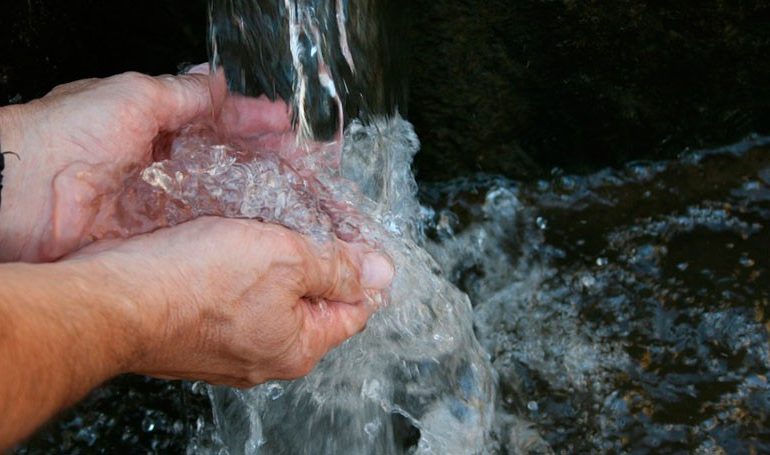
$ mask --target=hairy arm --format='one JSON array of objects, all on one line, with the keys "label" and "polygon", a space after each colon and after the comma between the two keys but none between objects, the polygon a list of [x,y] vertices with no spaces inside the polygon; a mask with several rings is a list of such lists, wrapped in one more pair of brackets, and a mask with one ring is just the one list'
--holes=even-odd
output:
[{"label": "hairy arm", "polygon": [[0,450],[19,441],[58,411],[74,403],[102,382],[128,369],[133,359],[140,353],[138,331],[140,327],[135,313],[132,292],[119,278],[86,260],[43,265],[17,264],[0,264],[0,362],[2,366],[0,376]]},{"label": "hairy arm", "polygon": [[[60,86],[38,102],[0,109],[1,150],[17,152],[21,160],[7,159],[0,222],[0,261],[46,261],[67,257],[53,264],[0,264],[0,451],[30,435],[36,427],[110,377],[128,372],[170,379],[191,379],[244,388],[273,379],[293,379],[307,374],[328,351],[362,330],[376,308],[371,297],[388,286],[395,271],[388,259],[365,246],[336,241],[318,244],[284,228],[252,221],[206,218],[125,240],[100,241],[78,251],[91,241],[87,229],[100,205],[120,184],[120,176],[129,167],[148,163],[157,134],[178,129],[181,125],[207,117],[213,107],[209,89],[225,91],[224,79],[199,75],[151,77],[132,73],[101,80],[88,80]],[[225,102],[222,114],[232,124],[256,125],[259,132],[282,134],[286,108],[263,101],[250,105],[242,100],[230,106]],[[256,133],[236,130],[232,134]]]},{"label": "hairy arm", "polygon": [[389,285],[394,272],[387,258],[363,246],[334,241],[321,245],[281,227],[252,221],[203,218],[185,224],[123,241],[101,241],[57,263],[35,265],[19,263],[0,266],[0,450],[20,441],[60,410],[76,402],[96,386],[115,375],[131,372],[169,379],[190,379],[246,388],[272,379],[292,379],[308,374],[325,353],[362,330],[375,309],[366,296]]}]

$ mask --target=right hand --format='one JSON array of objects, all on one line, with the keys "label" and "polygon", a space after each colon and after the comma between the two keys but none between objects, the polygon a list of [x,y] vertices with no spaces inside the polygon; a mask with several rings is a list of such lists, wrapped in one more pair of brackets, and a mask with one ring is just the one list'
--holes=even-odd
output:
[{"label": "right hand", "polygon": [[127,287],[132,310],[119,313],[136,315],[136,353],[126,364],[125,371],[169,379],[203,380],[210,383],[241,387],[248,387],[274,379],[292,379],[308,374],[325,353],[363,329],[376,308],[367,298],[367,294],[388,287],[394,272],[388,259],[364,246],[348,244],[339,240],[321,245],[282,227],[253,221],[202,217],[194,221],[127,240],[98,242],[65,260],[92,263],[106,277],[118,277]]}]

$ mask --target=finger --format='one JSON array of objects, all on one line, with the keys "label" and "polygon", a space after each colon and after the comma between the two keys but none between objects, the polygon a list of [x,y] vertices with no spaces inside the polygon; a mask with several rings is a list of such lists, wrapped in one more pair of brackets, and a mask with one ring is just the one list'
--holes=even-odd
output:
[{"label": "finger", "polygon": [[[280,135],[290,132],[292,128],[288,104],[282,100],[272,101],[265,96],[254,98],[231,93],[225,100],[220,119],[222,124],[232,133],[243,138],[249,138],[266,134],[275,134]],[[213,92],[219,95],[214,98],[222,97],[227,90],[224,72],[220,69],[212,75]],[[186,74],[196,74],[207,75],[211,73],[211,68],[208,62],[192,66],[185,71]]]},{"label": "finger", "polygon": [[288,105],[282,100],[272,101],[265,96],[261,96],[257,98],[246,97],[238,94],[231,94],[225,101],[221,115],[221,122],[234,135],[246,138],[268,134],[283,134],[291,131],[292,127],[290,114]]},{"label": "finger", "polygon": [[210,74],[210,66],[208,62],[200,64],[193,65],[186,69],[183,73],[190,74]]},{"label": "finger", "polygon": [[364,300],[366,289],[375,290],[383,289],[389,285],[392,279],[394,272],[392,264],[386,257],[379,253],[367,250],[366,246],[349,244],[336,240],[321,247],[311,245],[304,261],[306,296],[347,303],[355,303]]},{"label": "finger", "polygon": [[376,308],[367,302],[355,304],[349,304],[338,302],[324,302],[321,304],[307,303],[308,309],[305,313],[306,317],[305,323],[306,331],[305,335],[310,341],[310,346],[315,346],[319,350],[314,354],[318,359],[335,347],[364,330],[370,317],[374,314]]},{"label": "finger", "polygon": [[93,78],[89,78],[68,83],[56,86],[50,92],[45,95],[45,97],[51,97],[61,95],[65,95],[77,92],[94,84],[99,79]]},{"label": "finger", "polygon": [[213,115],[213,94],[216,89],[216,77],[202,74],[185,74],[187,75],[173,76],[167,75],[155,77],[155,81],[161,86],[158,92],[157,106],[154,111],[161,130],[170,131],[176,130],[196,119]]}]

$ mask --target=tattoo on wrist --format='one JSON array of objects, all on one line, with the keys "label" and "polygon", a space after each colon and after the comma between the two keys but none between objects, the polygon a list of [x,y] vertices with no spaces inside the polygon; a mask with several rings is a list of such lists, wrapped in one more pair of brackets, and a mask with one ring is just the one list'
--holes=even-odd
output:
[{"label": "tattoo on wrist", "polygon": [[2,204],[2,198],[3,178],[2,173],[5,167],[5,155],[8,154],[15,156],[16,158],[20,160],[20,156],[16,153],[11,151],[1,151],[2,147],[0,144],[0,207]]}]

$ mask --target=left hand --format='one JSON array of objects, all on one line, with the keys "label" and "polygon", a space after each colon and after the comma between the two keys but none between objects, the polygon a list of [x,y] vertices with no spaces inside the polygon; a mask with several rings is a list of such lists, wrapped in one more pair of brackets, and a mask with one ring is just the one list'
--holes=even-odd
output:
[{"label": "left hand", "polygon": [[[128,73],[104,79],[88,79],[60,86],[41,99],[22,105],[0,108],[0,143],[3,151],[14,151],[20,159],[7,154],[0,212],[0,261],[24,260],[33,262],[55,260],[89,243],[89,230],[97,214],[114,200],[126,177],[131,171],[150,163],[155,142],[164,133],[173,132],[191,122],[213,117],[212,91],[224,97],[224,79],[203,74],[152,77],[136,73]],[[226,103],[222,112],[223,121],[234,118],[244,119],[251,135],[256,127],[269,134],[282,134],[289,129],[288,109],[284,103],[260,100],[252,103]]]}]

